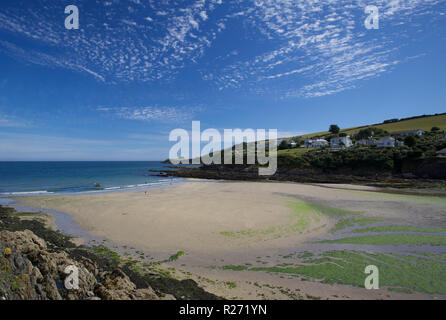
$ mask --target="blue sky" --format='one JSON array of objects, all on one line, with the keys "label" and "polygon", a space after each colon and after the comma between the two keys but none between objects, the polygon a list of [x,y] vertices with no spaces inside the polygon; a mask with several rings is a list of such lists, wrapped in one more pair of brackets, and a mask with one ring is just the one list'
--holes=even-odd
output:
[{"label": "blue sky", "polygon": [[[168,140],[169,131],[176,128],[191,129],[191,120],[200,120],[203,128],[254,128],[277,129],[282,136],[326,130],[331,123],[346,127],[379,122],[389,118],[446,112],[446,0],[440,0],[320,0],[253,0],[235,1],[215,0],[165,1],[155,0],[69,0],[5,0],[0,2],[0,160],[154,160],[165,159],[172,144]],[[78,5],[80,16],[80,30],[65,30],[65,5]],[[367,15],[363,9],[368,5],[376,5],[380,11],[380,29],[368,30],[363,26]]]}]

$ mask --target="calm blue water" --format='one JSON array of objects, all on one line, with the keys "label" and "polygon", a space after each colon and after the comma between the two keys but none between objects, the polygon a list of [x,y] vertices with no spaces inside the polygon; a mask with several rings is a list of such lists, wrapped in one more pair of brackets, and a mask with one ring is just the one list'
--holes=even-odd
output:
[{"label": "calm blue water", "polygon": [[[154,176],[149,170],[152,169],[158,170],[166,168],[166,164],[159,162],[148,161],[150,162],[0,162],[0,196],[28,194],[67,193],[99,191],[128,190],[134,188],[141,188],[159,185],[170,185],[172,178]],[[101,187],[95,187],[95,183],[99,183]]]}]

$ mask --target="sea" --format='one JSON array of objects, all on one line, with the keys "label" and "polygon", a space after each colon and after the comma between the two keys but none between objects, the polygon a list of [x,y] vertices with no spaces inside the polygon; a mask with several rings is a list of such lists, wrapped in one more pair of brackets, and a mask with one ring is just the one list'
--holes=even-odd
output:
[{"label": "sea", "polygon": [[148,170],[160,170],[167,169],[167,163],[152,161],[129,161],[113,162],[99,161],[91,162],[84,161],[80,162],[0,162],[0,198],[11,196],[90,193],[122,191],[127,191],[167,186],[179,183],[184,179],[155,176],[156,172],[152,172]]}]

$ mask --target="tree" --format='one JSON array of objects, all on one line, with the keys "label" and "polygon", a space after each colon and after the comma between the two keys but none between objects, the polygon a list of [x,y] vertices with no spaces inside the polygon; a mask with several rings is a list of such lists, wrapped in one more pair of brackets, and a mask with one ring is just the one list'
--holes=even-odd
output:
[{"label": "tree", "polygon": [[330,124],[329,131],[330,132],[333,134],[338,134],[340,131],[340,129],[338,125],[334,124],[332,124],[331,126]]},{"label": "tree", "polygon": [[412,136],[407,136],[404,140],[405,145],[407,145],[409,147],[414,147],[416,144],[416,139]]},{"label": "tree", "polygon": [[367,139],[371,137],[383,137],[389,134],[388,133],[388,132],[382,129],[374,127],[368,127],[370,128],[363,129],[359,131],[356,135],[356,139],[359,140],[363,139]]},{"label": "tree", "polygon": [[278,147],[278,150],[282,150],[289,149],[289,143],[285,140],[283,140]]},{"label": "tree", "polygon": [[435,126],[436,127],[433,127],[431,128],[431,132],[436,132],[440,131],[440,128]]}]

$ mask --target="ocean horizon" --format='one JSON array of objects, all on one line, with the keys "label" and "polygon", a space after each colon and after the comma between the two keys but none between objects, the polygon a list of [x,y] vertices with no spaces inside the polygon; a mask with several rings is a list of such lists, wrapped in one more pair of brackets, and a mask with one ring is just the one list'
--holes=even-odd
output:
[{"label": "ocean horizon", "polygon": [[160,161],[0,161],[0,196],[40,195],[66,193],[105,192],[128,190],[158,186],[169,185],[178,179],[156,176],[149,170],[161,170],[166,168],[166,164]]}]

